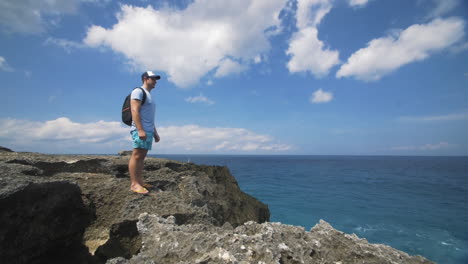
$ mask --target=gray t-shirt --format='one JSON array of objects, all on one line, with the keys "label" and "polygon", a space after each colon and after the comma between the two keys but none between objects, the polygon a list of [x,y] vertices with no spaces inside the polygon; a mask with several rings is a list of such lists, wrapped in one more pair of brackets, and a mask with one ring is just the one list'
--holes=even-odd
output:
[{"label": "gray t-shirt", "polygon": [[[152,98],[150,92],[143,88],[145,92],[147,97],[145,102],[141,107],[140,112],[140,116],[144,131],[148,133],[152,133],[154,132],[155,122],[155,117],[156,107],[155,103]],[[136,88],[132,91],[131,96],[131,100],[136,99],[142,101],[143,97],[143,94],[141,89]],[[137,129],[134,122],[132,122],[131,132],[132,131],[137,130]]]}]

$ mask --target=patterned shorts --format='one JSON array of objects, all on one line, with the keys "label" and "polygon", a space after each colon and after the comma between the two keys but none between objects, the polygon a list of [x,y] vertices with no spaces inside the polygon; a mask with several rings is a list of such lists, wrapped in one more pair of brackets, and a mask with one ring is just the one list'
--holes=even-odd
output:
[{"label": "patterned shorts", "polygon": [[133,144],[133,148],[150,150],[152,149],[153,135],[155,134],[146,132],[146,136],[147,136],[146,140],[141,140],[138,135],[138,131],[134,130],[135,131],[131,131],[131,133]]}]

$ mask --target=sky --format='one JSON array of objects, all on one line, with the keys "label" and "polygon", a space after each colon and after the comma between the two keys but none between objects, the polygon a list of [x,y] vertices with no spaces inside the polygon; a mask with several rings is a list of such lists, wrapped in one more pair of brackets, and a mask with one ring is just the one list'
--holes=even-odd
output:
[{"label": "sky", "polygon": [[120,112],[123,101],[133,88],[141,85],[140,75],[148,69],[162,76],[151,93],[157,104],[156,126],[162,140],[153,146],[152,154],[388,155],[468,156],[468,2],[463,0],[141,0],[124,1],[90,0],[1,0],[0,5],[0,83],[3,107],[0,113],[0,145],[18,151],[66,154],[114,154],[121,150],[131,150],[130,129],[120,121]]}]

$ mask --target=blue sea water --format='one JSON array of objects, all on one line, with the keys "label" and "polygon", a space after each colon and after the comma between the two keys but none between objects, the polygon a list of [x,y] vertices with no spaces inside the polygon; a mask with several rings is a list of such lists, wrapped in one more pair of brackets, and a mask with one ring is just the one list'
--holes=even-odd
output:
[{"label": "blue sea water", "polygon": [[372,243],[383,243],[413,255],[421,255],[437,263],[468,264],[468,157],[406,157],[384,156],[247,156],[209,155],[152,155],[159,157],[199,164],[228,166],[243,191],[269,205],[272,222],[303,226],[308,230],[322,219],[328,222],[335,228],[347,233],[354,233]]}]

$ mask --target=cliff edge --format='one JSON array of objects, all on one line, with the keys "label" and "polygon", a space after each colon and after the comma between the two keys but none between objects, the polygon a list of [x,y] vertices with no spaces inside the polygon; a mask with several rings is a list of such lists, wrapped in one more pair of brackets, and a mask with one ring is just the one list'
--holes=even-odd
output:
[{"label": "cliff edge", "polygon": [[370,244],[354,235],[343,234],[322,221],[308,233],[303,228],[268,222],[270,214],[268,206],[241,191],[236,180],[230,173],[227,167],[198,165],[156,158],[146,158],[144,175],[145,180],[156,187],[147,196],[129,192],[128,156],[58,155],[14,152],[8,149],[0,153],[0,263],[7,263],[263,263],[432,263],[420,256],[413,257],[387,246]]}]

